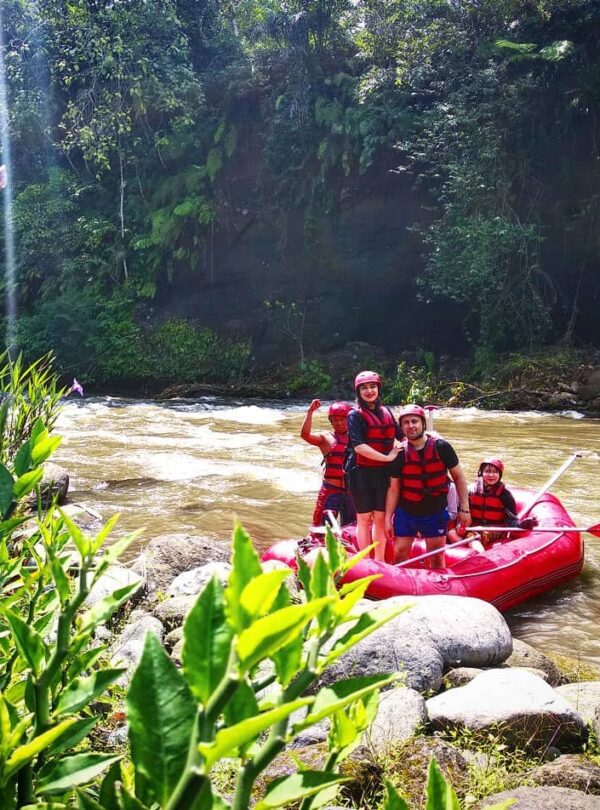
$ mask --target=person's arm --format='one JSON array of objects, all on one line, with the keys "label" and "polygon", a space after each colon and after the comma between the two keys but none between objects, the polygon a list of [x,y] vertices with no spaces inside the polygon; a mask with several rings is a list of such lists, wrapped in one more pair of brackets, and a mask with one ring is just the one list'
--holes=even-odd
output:
[{"label": "person's arm", "polygon": [[467,528],[472,524],[472,520],[470,512],[468,493],[468,487],[466,477],[461,467],[459,463],[448,470],[456,486],[459,500],[459,509],[457,517],[457,525]]},{"label": "person's arm", "polygon": [[402,448],[402,443],[397,440],[394,440],[394,445],[388,454],[381,453],[367,444],[359,444],[353,448],[356,453],[369,459],[388,463],[394,460]]},{"label": "person's arm", "polygon": [[318,447],[325,456],[331,449],[331,441],[329,436],[325,432],[312,432],[312,419],[313,413],[322,405],[319,399],[313,399],[309,406],[302,424],[300,433],[300,437],[310,445]]},{"label": "person's arm", "polygon": [[398,504],[400,493],[400,478],[391,477],[386,496],[385,513],[385,530],[387,539],[392,539],[394,535],[393,522],[394,512]]}]

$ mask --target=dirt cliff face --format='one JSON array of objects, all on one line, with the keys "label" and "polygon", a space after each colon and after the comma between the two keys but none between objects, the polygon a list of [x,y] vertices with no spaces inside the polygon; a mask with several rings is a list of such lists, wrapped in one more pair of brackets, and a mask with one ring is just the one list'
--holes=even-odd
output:
[{"label": "dirt cliff face", "polygon": [[[280,209],[257,202],[257,176],[244,165],[227,180],[219,223],[208,246],[203,272],[180,275],[161,306],[161,317],[178,316],[197,320],[224,335],[251,335],[258,362],[298,359],[298,346],[278,328],[274,314],[264,304],[265,300],[296,304],[296,312],[305,314],[303,341],[306,354],[333,350],[351,341],[365,341],[394,353],[420,345],[439,354],[451,347],[456,354],[466,349],[460,321],[450,307],[418,300],[415,282],[422,267],[422,251],[418,235],[410,227],[424,216],[423,201],[406,180],[386,168],[361,178],[349,178],[340,191],[340,203],[335,213],[320,213],[309,220],[303,206]],[[298,315],[291,329],[300,330]]]}]

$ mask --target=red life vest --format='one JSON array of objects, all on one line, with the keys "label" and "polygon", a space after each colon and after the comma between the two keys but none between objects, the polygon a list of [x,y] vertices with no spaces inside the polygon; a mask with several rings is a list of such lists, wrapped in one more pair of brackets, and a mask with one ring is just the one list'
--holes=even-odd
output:
[{"label": "red life vest", "polygon": [[343,486],[344,480],[344,471],[343,467],[348,443],[348,434],[339,434],[334,432],[334,443],[329,452],[325,455],[323,461],[324,465],[324,478],[337,480],[339,486]]},{"label": "red life vest", "polygon": [[493,488],[485,491],[483,485],[478,482],[469,487],[469,501],[471,514],[475,523],[482,525],[502,525],[505,521],[505,507],[500,497],[505,488],[503,484],[499,483]]},{"label": "red life vest", "polygon": [[[382,407],[379,411],[380,416],[374,411],[367,408],[360,408],[359,412],[363,421],[363,432],[364,442],[375,450],[385,454],[389,453],[393,446],[396,435],[396,421],[387,407]],[[369,459],[359,453],[355,453],[357,466],[368,467],[379,467],[386,466],[389,462]]]},{"label": "red life vest", "polygon": [[405,438],[404,443],[404,465],[401,472],[401,499],[413,502],[421,502],[426,495],[436,497],[448,492],[449,484],[446,465],[441,459],[437,450],[435,438],[429,436],[420,454]]}]

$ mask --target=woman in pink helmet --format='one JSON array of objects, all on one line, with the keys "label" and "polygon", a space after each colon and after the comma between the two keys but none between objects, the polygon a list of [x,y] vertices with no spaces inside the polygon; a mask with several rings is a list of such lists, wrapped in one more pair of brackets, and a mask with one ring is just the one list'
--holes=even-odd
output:
[{"label": "woman in pink helmet", "polygon": [[361,550],[375,541],[374,559],[384,561],[386,540],[385,527],[385,505],[389,479],[389,465],[396,457],[401,448],[399,427],[389,408],[383,405],[381,399],[381,376],[374,371],[361,371],[354,380],[357,406],[348,416],[348,442],[350,450],[346,465],[346,483],[352,495],[357,514],[357,543]]},{"label": "woman in pink helmet", "polygon": [[312,415],[321,405],[320,400],[315,399],[310,404],[301,428],[300,437],[308,443],[319,448],[323,456],[324,471],[322,484],[318,495],[312,520],[312,526],[324,525],[326,511],[336,512],[341,525],[345,525],[354,522],[356,514],[352,498],[346,487],[344,471],[343,467],[347,449],[348,438],[347,429],[347,417],[352,407],[344,402],[335,402],[329,407],[328,416],[332,431],[315,432],[312,428]]}]

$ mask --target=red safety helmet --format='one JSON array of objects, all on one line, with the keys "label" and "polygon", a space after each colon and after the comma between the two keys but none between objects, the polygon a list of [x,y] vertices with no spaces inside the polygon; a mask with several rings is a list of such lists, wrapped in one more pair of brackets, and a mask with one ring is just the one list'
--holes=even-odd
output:
[{"label": "red safety helmet", "polygon": [[375,372],[366,370],[368,371],[362,371],[355,376],[354,384],[355,392],[360,385],[368,383],[375,383],[381,388],[381,378],[379,374]]},{"label": "red safety helmet", "polygon": [[503,461],[498,458],[493,457],[491,458],[487,458],[482,461],[479,467],[478,476],[482,476],[483,468],[486,465],[491,465],[497,468],[500,474],[501,479],[504,469],[504,465]]},{"label": "red safety helmet", "polygon": [[420,406],[416,404],[407,404],[402,408],[398,414],[398,422],[401,423],[402,417],[416,415],[421,417],[423,423],[423,427],[426,428],[426,417],[424,409]]},{"label": "red safety helmet", "polygon": [[328,411],[328,418],[330,419],[333,417],[347,417],[349,412],[352,410],[352,406],[347,403],[339,401],[336,401],[331,404]]}]

